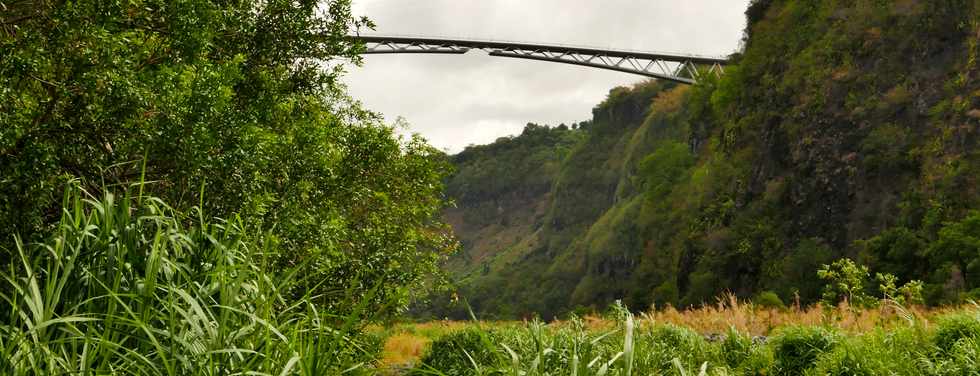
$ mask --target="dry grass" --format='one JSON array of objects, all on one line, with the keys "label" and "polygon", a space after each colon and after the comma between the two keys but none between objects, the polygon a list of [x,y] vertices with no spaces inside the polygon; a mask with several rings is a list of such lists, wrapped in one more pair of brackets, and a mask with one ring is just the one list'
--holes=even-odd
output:
[{"label": "dry grass", "polygon": [[[404,368],[409,368],[417,363],[424,353],[430,343],[435,339],[449,333],[475,325],[473,322],[441,321],[434,321],[423,323],[402,323],[387,328],[376,326],[367,328],[369,332],[385,335],[385,342],[379,368],[390,370]],[[480,323],[484,325],[497,325],[491,324]]]},{"label": "dry grass", "polygon": [[381,362],[388,368],[400,365],[408,365],[413,364],[421,357],[425,350],[427,345],[432,341],[432,339],[417,335],[406,333],[398,333],[386,339]]},{"label": "dry grass", "polygon": [[[929,328],[936,317],[957,311],[957,307],[935,308],[913,307],[907,308],[886,302],[876,309],[855,309],[845,303],[829,310],[819,305],[804,308],[797,305],[786,309],[761,308],[746,301],[741,301],[732,295],[720,297],[715,304],[680,310],[670,306],[638,315],[637,326],[648,327],[655,325],[670,324],[689,328],[703,334],[717,334],[724,333],[733,328],[742,333],[758,336],[770,336],[774,330],[789,326],[832,326],[845,333],[854,334],[869,332],[876,329],[889,329],[914,322]],[[382,363],[387,369],[417,363],[431,341],[449,333],[475,326],[500,328],[508,326],[521,327],[526,322],[477,322],[436,321],[423,323],[405,323],[386,328],[373,328],[389,334],[385,343]],[[604,332],[620,327],[617,321],[594,315],[581,318],[585,326],[590,332]],[[552,329],[572,324],[568,321],[556,321],[547,325]]]},{"label": "dry grass", "polygon": [[887,329],[914,321],[928,327],[935,316],[955,311],[951,308],[930,309],[922,307],[913,307],[907,308],[885,302],[877,309],[855,309],[844,303],[839,306],[829,310],[820,305],[803,308],[796,306],[784,310],[767,308],[760,308],[730,295],[719,299],[717,304],[682,310],[678,310],[672,307],[652,311],[641,315],[643,325],[662,324],[667,323],[687,327],[700,333],[724,333],[732,327],[743,333],[764,336],[770,335],[772,331],[781,327],[802,325],[807,326],[829,325],[847,333],[858,333],[867,332],[877,328]]}]

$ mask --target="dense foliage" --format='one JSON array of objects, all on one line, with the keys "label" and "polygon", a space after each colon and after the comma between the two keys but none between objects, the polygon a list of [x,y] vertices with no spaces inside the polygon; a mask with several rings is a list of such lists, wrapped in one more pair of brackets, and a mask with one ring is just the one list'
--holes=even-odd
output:
[{"label": "dense foliage", "polygon": [[347,36],[370,21],[352,18],[349,0],[129,1],[0,0],[0,274],[0,374],[303,374],[307,375],[374,374],[380,342],[363,332],[364,326],[403,311],[413,296],[438,279],[437,262],[456,246],[438,215],[445,205],[443,178],[449,166],[444,155],[417,137],[405,138],[348,98],[337,81],[344,64],[357,64],[361,47]]},{"label": "dense foliage", "polygon": [[454,245],[435,216],[443,206],[442,191],[443,156],[419,138],[401,139],[392,129],[351,102],[336,81],[344,63],[357,62],[358,47],[346,35],[370,22],[351,17],[349,0],[317,1],[143,1],[1,1],[3,32],[0,39],[0,202],[0,248],[11,253],[14,234],[30,242],[46,239],[61,216],[61,193],[70,176],[91,191],[139,180],[150,182],[143,188],[181,210],[199,205],[207,215],[228,218],[238,214],[247,229],[272,232],[279,249],[276,261],[282,268],[302,265],[317,278],[289,293],[300,296],[315,288],[314,298],[325,308],[341,311],[345,291],[363,297],[375,286],[385,286],[373,300],[372,308],[396,311],[406,305],[410,292],[423,284],[435,271],[435,261]]},{"label": "dense foliage", "polygon": [[[825,2],[787,0],[761,0],[750,3],[744,47],[720,79],[708,79],[691,88],[649,83],[612,90],[607,100],[595,108],[592,120],[561,163],[549,193],[526,203],[544,213],[534,226],[507,238],[483,233],[487,227],[457,227],[469,248],[483,242],[480,261],[456,268],[461,293],[478,312],[511,317],[540,313],[546,318],[579,308],[600,307],[618,298],[638,310],[653,305],[697,305],[727,290],[746,298],[771,290],[783,301],[817,302],[824,294],[817,270],[845,256],[858,262],[870,276],[893,274],[894,280],[880,285],[920,287],[928,304],[942,304],[977,296],[980,286],[980,229],[977,225],[980,107],[980,69],[977,64],[980,35],[980,4],[973,0],[943,2],[854,0]],[[478,161],[458,165],[457,186],[466,187],[470,167]],[[488,188],[503,192],[523,184],[505,180]],[[462,215],[473,217],[500,215],[482,207]],[[525,166],[514,164],[511,175],[522,176]]]}]

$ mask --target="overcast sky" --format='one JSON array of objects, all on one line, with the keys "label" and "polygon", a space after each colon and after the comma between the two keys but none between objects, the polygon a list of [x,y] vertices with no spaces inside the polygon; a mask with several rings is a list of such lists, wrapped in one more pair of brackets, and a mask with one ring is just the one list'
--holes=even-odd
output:
[{"label": "overcast sky", "polygon": [[[352,95],[370,109],[382,113],[390,121],[403,116],[411,126],[408,132],[420,133],[438,148],[455,153],[470,144],[487,144],[502,136],[518,134],[528,122],[547,124],[571,123],[589,119],[593,107],[604,99],[610,89],[644,80],[643,76],[570,65],[527,60],[489,57],[484,52],[475,50],[463,55],[431,55],[403,54],[367,55],[363,67],[350,67],[345,80]],[[354,14],[367,16],[377,24],[377,29],[364,34],[417,35],[567,44],[661,52],[678,52],[709,55],[727,55],[737,49],[745,22],[743,14],[749,0],[354,0]]]}]

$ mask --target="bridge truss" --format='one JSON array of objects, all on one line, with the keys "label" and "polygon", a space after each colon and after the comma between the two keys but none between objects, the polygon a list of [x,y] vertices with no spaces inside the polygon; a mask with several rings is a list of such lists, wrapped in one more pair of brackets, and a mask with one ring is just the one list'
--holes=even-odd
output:
[{"label": "bridge truss", "polygon": [[354,36],[353,38],[367,44],[365,54],[464,54],[472,50],[483,50],[491,56],[534,60],[569,64],[636,74],[686,84],[693,84],[707,75],[721,75],[729,61],[724,58],[689,55],[655,53],[621,50],[607,50],[592,48],[557,45],[546,45],[509,42],[389,36]]}]

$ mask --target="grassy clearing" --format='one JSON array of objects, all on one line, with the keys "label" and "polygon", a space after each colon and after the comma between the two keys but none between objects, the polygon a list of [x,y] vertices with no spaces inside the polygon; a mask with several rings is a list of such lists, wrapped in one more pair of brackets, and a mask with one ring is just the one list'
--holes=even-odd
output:
[{"label": "grassy clearing", "polygon": [[419,358],[417,347],[411,347],[391,359],[418,366],[408,374],[419,375],[841,375],[979,375],[980,367],[980,309],[976,306],[936,309],[906,308],[893,304],[884,304],[878,309],[857,310],[845,305],[828,310],[818,306],[807,309],[762,309],[729,297],[712,306],[680,311],[669,308],[635,317],[621,310],[602,316],[592,316],[550,323],[530,322],[473,323],[445,322],[397,325],[387,330],[389,344],[409,342],[426,348]]}]

